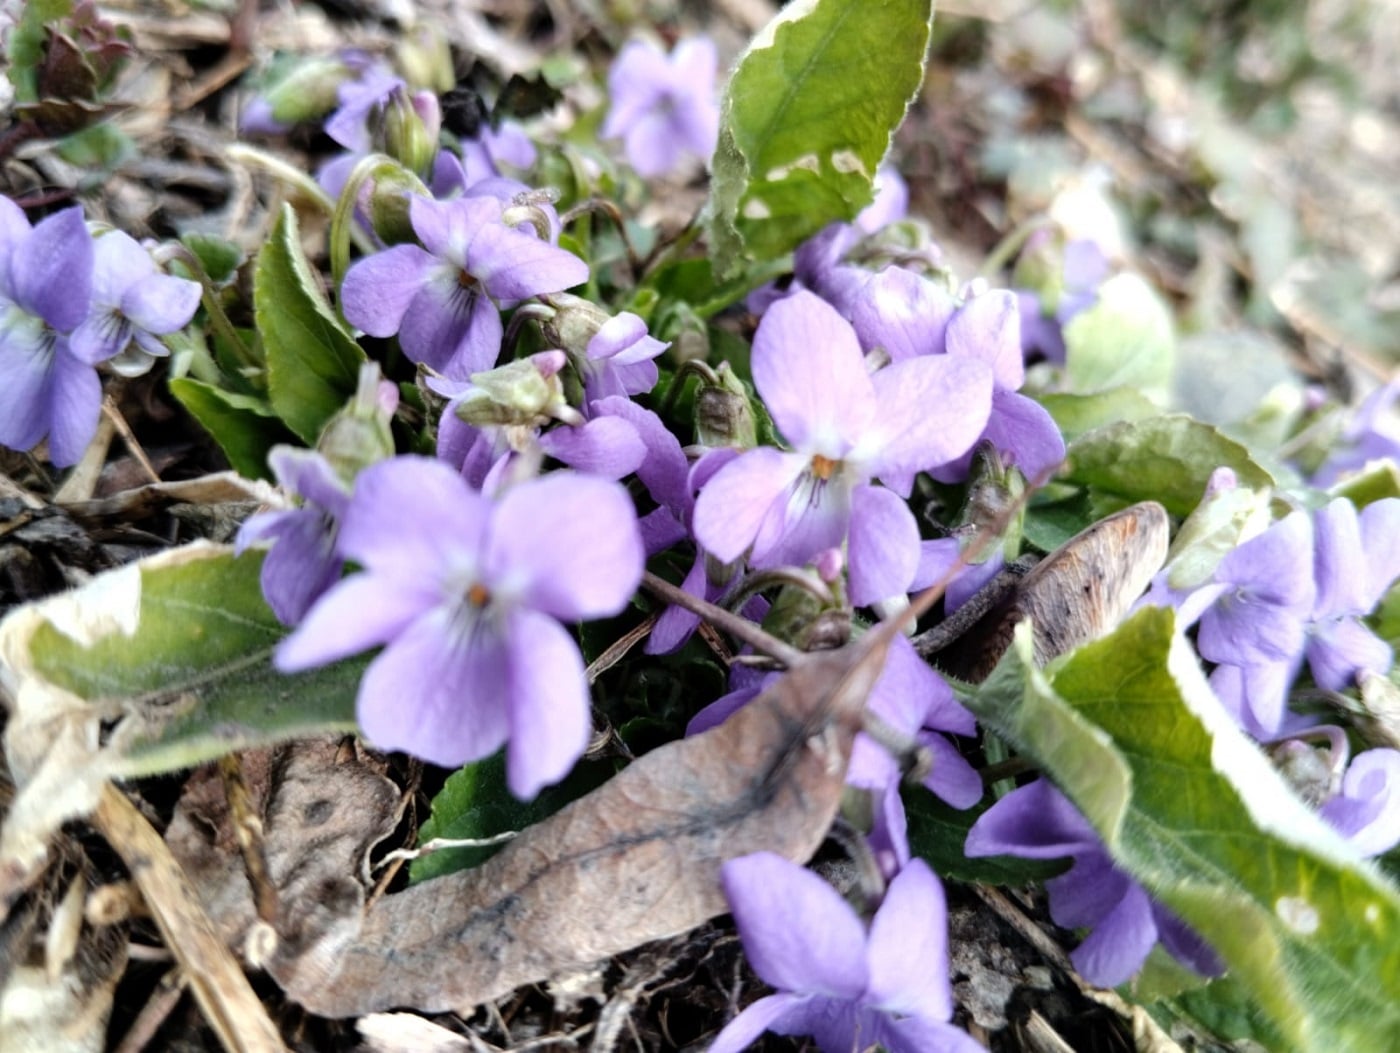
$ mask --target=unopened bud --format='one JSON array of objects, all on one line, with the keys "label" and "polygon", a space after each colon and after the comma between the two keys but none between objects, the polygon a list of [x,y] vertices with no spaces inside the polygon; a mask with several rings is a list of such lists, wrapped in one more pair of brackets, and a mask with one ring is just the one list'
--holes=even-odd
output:
[{"label": "unopened bud", "polygon": [[547,297],[548,304],[555,309],[554,315],[541,323],[542,332],[549,343],[576,356],[586,357],[588,345],[612,317],[607,311],[586,299],[566,293],[558,293]]},{"label": "unopened bud", "polygon": [[471,376],[471,386],[458,403],[455,413],[460,419],[474,426],[540,425],[551,419],[562,419],[571,415],[559,375],[567,360],[562,351],[552,350],[539,353]]},{"label": "unopened bud", "polygon": [[411,221],[410,206],[412,195],[430,198],[431,194],[419,178],[405,167],[386,161],[376,168],[371,178],[367,212],[375,234],[387,245],[416,242],[417,236]]},{"label": "unopened bud", "polygon": [[398,390],[393,384],[381,378],[378,363],[368,362],[361,366],[355,396],[325,425],[316,447],[344,481],[351,483],[360,470],[371,464],[392,456],[395,451],[390,424],[398,405]]},{"label": "unopened bud", "polygon": [[756,426],[750,399],[742,381],[735,374],[727,362],[721,362],[714,372],[714,382],[702,377],[695,399],[695,424],[697,440],[704,447],[731,447],[739,449],[751,449],[757,445]]},{"label": "unopened bud", "polygon": [[309,58],[300,63],[265,94],[269,116],[279,124],[288,126],[307,121],[319,120],[338,106],[338,89],[353,73],[341,58]]},{"label": "unopened bud", "polygon": [[380,131],[384,152],[402,164],[410,171],[420,176],[429,172],[438,152],[438,138],[441,126],[441,112],[436,96],[423,90],[410,95],[406,90],[397,89],[390,94],[380,117]]},{"label": "unopened bud", "polygon": [[441,32],[423,22],[400,38],[394,50],[394,64],[410,84],[424,87],[439,93],[450,91],[455,85],[453,62],[447,39]]}]

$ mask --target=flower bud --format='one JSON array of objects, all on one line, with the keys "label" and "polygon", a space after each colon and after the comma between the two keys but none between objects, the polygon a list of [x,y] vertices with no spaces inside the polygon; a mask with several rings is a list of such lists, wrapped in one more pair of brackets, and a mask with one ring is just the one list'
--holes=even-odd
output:
[{"label": "flower bud", "polygon": [[288,126],[307,121],[318,120],[335,109],[338,103],[337,93],[340,85],[353,74],[343,59],[332,57],[319,57],[299,62],[290,72],[265,93],[268,116],[279,125]]},{"label": "flower bud", "polygon": [[452,90],[456,82],[452,58],[448,42],[444,35],[427,24],[420,24],[400,38],[394,50],[394,66],[401,71],[410,84],[422,86],[440,93]]},{"label": "flower bud", "polygon": [[715,379],[713,383],[702,377],[695,399],[695,424],[697,440],[704,447],[730,447],[747,450],[757,446],[756,426],[750,399],[742,381],[736,376],[727,362],[721,362],[714,371]]},{"label": "flower bud", "polygon": [[589,344],[598,333],[613,318],[610,313],[588,300],[566,293],[551,294],[546,299],[555,312],[551,318],[542,322],[541,327],[546,339],[550,344],[578,357],[586,357]]},{"label": "flower bud", "polygon": [[560,373],[567,361],[563,351],[552,350],[539,353],[471,376],[471,387],[457,404],[456,413],[461,420],[476,427],[517,425],[536,426],[550,420],[572,415],[563,389]]},{"label": "flower bud", "polygon": [[355,396],[327,423],[320,436],[316,447],[346,483],[352,483],[359,471],[373,463],[393,456],[395,448],[389,424],[398,406],[398,390],[392,383],[382,380],[377,362],[366,362],[361,367]]},{"label": "flower bud", "polygon": [[[366,211],[375,234],[387,245],[414,243],[418,239],[410,218],[410,205],[413,194],[430,199],[431,194],[419,178],[406,168],[386,161],[375,169],[371,179]],[[366,204],[363,195],[359,202]]]},{"label": "flower bud", "polygon": [[849,640],[851,625],[851,610],[827,606],[811,591],[796,585],[785,585],[779,591],[762,624],[766,632],[804,651],[831,649],[844,645]]},{"label": "flower bud", "polygon": [[405,90],[397,89],[390,94],[379,117],[379,133],[376,139],[382,139],[384,152],[402,164],[410,171],[421,176],[429,171],[438,152],[438,137],[441,125],[441,112],[436,96],[426,91],[415,92],[410,96]]}]

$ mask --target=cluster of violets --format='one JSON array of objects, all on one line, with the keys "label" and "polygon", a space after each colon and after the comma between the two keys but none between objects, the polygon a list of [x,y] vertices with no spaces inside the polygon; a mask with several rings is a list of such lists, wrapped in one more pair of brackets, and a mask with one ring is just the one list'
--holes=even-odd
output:
[{"label": "cluster of violets", "polygon": [[90,229],[79,206],[67,208],[31,225],[21,208],[8,198],[0,197],[0,445],[27,451],[47,437],[50,462],[60,467],[77,463],[96,433],[102,398],[99,364],[127,377],[141,374],[169,351],[159,338],[188,325],[199,303],[199,284],[162,273],[148,251],[123,231]]},{"label": "cluster of violets", "polygon": [[[437,149],[438,103],[374,61],[351,58],[325,129],[347,152],[319,175],[331,189],[405,120],[433,145],[419,165],[431,194],[408,197],[409,240],[362,256],[338,290],[344,318],[364,333],[396,344],[445,403],[434,456],[393,456],[391,444],[357,465],[309,449],[275,448],[268,463],[292,501],[246,522],[237,545],[270,544],[261,579],[270,607],[293,629],[275,656],[282,671],[304,670],[379,646],[358,687],[358,718],[369,741],[451,767],[506,749],[508,787],[523,798],[564,777],[585,749],[592,728],[588,680],[570,624],[620,613],[635,595],[647,559],[682,545],[695,556],[682,587],[708,600],[734,599],[751,575],[797,571],[855,606],[886,614],[957,565],[959,538],[925,539],[908,502],[920,472],[946,483],[966,480],[978,447],[1032,483],[1048,479],[1066,453],[1062,433],[1039,403],[1022,393],[1028,357],[1063,357],[1059,325],[1090,303],[1106,266],[1091,244],[1066,248],[1065,293],[1049,315],[1033,295],[941,281],[933,256],[870,268],[854,250],[903,213],[908,198],[896,173],[882,169],[877,201],[852,224],[833,224],[797,251],[792,281],[754,293],[753,385],[783,445],[758,445],[750,422],[688,450],[642,401],[660,379],[655,359],[667,349],[636,314],[606,310],[569,292],[589,281],[589,264],[557,244],[561,224],[546,195],[501,174],[501,161],[523,171],[535,154],[518,129],[483,132],[457,150]],[[1361,621],[1400,574],[1400,499],[1357,509],[1340,499],[1315,512],[1296,511],[1248,537],[1187,588],[1163,575],[1145,601],[1175,605],[1213,668],[1211,684],[1242,727],[1299,772],[1321,756],[1325,772],[1306,789],[1326,819],[1363,854],[1382,852],[1400,840],[1400,752],[1374,749],[1351,759],[1342,735],[1286,708],[1289,688],[1306,660],[1318,687],[1339,692],[1390,668],[1391,652]],[[814,1036],[822,1049],[972,1050],[978,1045],[952,1026],[942,886],[908,847],[898,765],[880,745],[859,735],[847,779],[871,801],[870,847],[886,888],[859,912],[814,873],[765,853],[727,863],[722,879],[755,971],[780,992],[751,1005],[722,1032],[714,1049],[741,1049],[764,1030]],[[15,205],[0,201],[0,443],[25,450],[47,435],[55,464],[76,461],[93,433],[101,397],[95,365],[163,353],[158,337],[189,323],[199,287],[159,273],[148,252],[119,231],[94,237],[75,208],[31,226]],[[1110,986],[1130,977],[1156,942],[1201,972],[1218,967],[1208,946],[1115,866],[1094,831],[1055,788],[1042,779],[1003,796],[974,824],[966,852],[1074,860],[1048,887],[1055,921],[1091,931],[1073,957],[1087,979]],[[650,42],[629,44],[613,66],[605,131],[644,177],[680,171],[712,152],[718,123],[713,45],[692,39],[667,55]],[[933,755],[927,788],[958,809],[980,801],[983,781],[946,735],[974,736],[976,723],[941,676],[899,638],[868,704],[880,725]],[[694,717],[688,734],[714,727],[764,689],[763,676],[735,666],[733,691]],[[370,371],[355,410],[386,434],[398,395]],[[675,607],[657,621],[648,650],[679,649],[698,621]],[[1396,453],[1378,423],[1360,422],[1347,456]],[[995,572],[996,563],[962,568],[947,593],[950,608]],[[535,321],[547,349],[514,358],[512,328]],[[649,511],[640,517],[623,479],[646,491]],[[255,107],[245,125],[275,131],[269,114]],[[1219,474],[1206,501],[1233,486]]]}]

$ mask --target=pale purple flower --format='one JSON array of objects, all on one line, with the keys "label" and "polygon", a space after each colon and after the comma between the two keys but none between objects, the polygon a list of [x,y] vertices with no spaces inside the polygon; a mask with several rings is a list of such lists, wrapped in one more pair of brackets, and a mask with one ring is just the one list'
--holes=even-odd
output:
[{"label": "pale purple flower", "polygon": [[[1029,481],[1043,478],[1064,458],[1064,437],[1048,412],[1040,404],[1018,392],[1025,378],[1020,329],[1020,313],[1014,294],[1004,290],[992,290],[968,297],[961,306],[955,306],[948,293],[933,281],[899,268],[887,268],[868,282],[853,309],[852,320],[864,348],[883,347],[895,361],[906,361],[933,353],[984,361],[993,369],[995,384],[990,415],[981,437],[994,445],[1005,463],[1016,466]],[[947,482],[965,479],[972,458],[969,452],[931,471],[935,478]]]},{"label": "pale purple flower", "polygon": [[1387,459],[1400,463],[1400,415],[1395,412],[1395,403],[1400,394],[1400,375],[1367,396],[1348,421],[1324,461],[1310,481],[1314,487],[1327,488],[1349,474],[1363,469],[1372,462]]},{"label": "pale purple flower", "polygon": [[718,59],[714,44],[706,37],[693,37],[680,42],[668,57],[654,42],[640,39],[629,42],[616,57],[609,73],[610,108],[601,130],[602,139],[623,138],[627,160],[641,176],[649,178],[672,173],[690,158],[707,162],[715,147],[718,135],[719,109],[715,88]]},{"label": "pale purple flower", "polygon": [[1363,672],[1383,673],[1390,668],[1393,656],[1390,647],[1362,623],[1400,575],[1400,499],[1386,498],[1367,505],[1359,514],[1352,502],[1337,498],[1314,515],[1314,569],[1316,599],[1307,627],[1306,656],[1315,681],[1323,689],[1338,691],[1354,686]]},{"label": "pale purple flower", "polygon": [[114,230],[95,239],[91,305],[86,319],[69,335],[69,350],[87,363],[99,363],[134,349],[134,353],[120,357],[112,365],[124,375],[138,375],[148,370],[154,357],[165,357],[169,350],[157,337],[178,331],[189,323],[198,305],[201,293],[199,283],[161,273],[145,248],[124,232]]},{"label": "pale purple flower", "polygon": [[[792,451],[763,447],[747,451],[720,470],[701,492],[695,507],[694,530],[697,541],[722,562],[733,562],[748,549],[754,568],[803,564],[817,553],[848,541],[851,602],[862,606],[904,593],[915,575],[920,556],[918,526],[903,497],[915,472],[950,462],[968,449],[984,428],[991,407],[992,369],[983,361],[971,357],[923,356],[869,373],[853,329],[827,302],[802,290],[774,304],[763,317],[753,341],[752,368],[755,386]],[[871,484],[877,476],[900,491]]]},{"label": "pale purple flower", "polygon": [[569,252],[540,239],[532,231],[508,226],[503,220],[505,203],[487,192],[438,203],[414,195],[410,201],[410,221],[424,246],[400,244],[357,261],[347,272],[340,292],[346,319],[374,337],[397,335],[406,357],[458,380],[492,367],[499,355],[503,333],[500,308],[533,296],[561,291],[588,279],[588,265]]},{"label": "pale purple flower", "polygon": [[47,435],[51,462],[60,467],[78,462],[96,431],[101,403],[101,383],[93,364],[70,349],[68,336],[87,316],[93,285],[94,249],[80,206],[53,214],[31,228],[22,210],[7,198],[0,197],[0,379],[0,444],[16,450],[29,450]]},{"label": "pale purple flower", "polygon": [[585,403],[591,404],[611,396],[627,396],[651,392],[659,378],[659,371],[653,360],[671,345],[649,335],[646,323],[637,315],[625,311],[611,317],[588,342],[585,355],[574,358],[585,385]]},{"label": "pale purple flower", "polygon": [[[1038,355],[1051,362],[1063,364],[1067,358],[1062,328],[1076,315],[1092,306],[1097,298],[1097,290],[1108,275],[1109,262],[1100,246],[1091,239],[1075,239],[1064,247],[1060,280],[1055,291],[1055,300],[1049,311],[1039,292],[1023,289],[1017,291],[1018,308],[1020,313],[1022,348],[1026,356]],[[1035,238],[1031,239],[1026,251],[1033,251]]]},{"label": "pale purple flower", "polygon": [[529,798],[567,773],[587,745],[591,725],[589,689],[577,643],[562,623],[614,615],[625,607],[640,581],[645,558],[631,500],[617,483],[561,471],[514,485],[494,501],[473,490],[449,465],[429,458],[402,456],[373,464],[358,475],[353,496],[340,524],[338,551],[364,568],[327,592],[275,655],[278,669],[292,672],[333,661],[377,645],[386,645],[360,680],[357,715],[366,737],[380,748],[400,749],[436,764],[453,767],[488,756],[505,744],[508,786],[518,797]]},{"label": "pale purple flower", "polygon": [[1070,856],[1075,860],[1069,871],[1046,882],[1052,920],[1063,927],[1093,929],[1069,957],[1081,975],[1098,986],[1113,987],[1128,980],[1140,967],[1158,940],[1175,958],[1196,971],[1209,975],[1220,972],[1220,962],[1195,932],[1153,898],[1138,883],[1114,865],[1099,836],[1073,805],[1048,780],[1040,779],[1011,791],[980,816],[966,837],[965,852],[970,858],[1006,854],[1031,859],[1054,859]]},{"label": "pale purple flower", "polygon": [[833,888],[815,874],[775,854],[764,852],[732,859],[721,868],[721,879],[751,966],[761,979],[779,991],[751,1004],[723,1029],[710,1047],[711,1053],[730,1053],[748,1048],[765,1030],[784,1035],[810,1035],[824,1053],[846,1053],[881,1046],[890,1053],[978,1053],[983,1047],[950,1023],[954,1006],[948,971],[946,900],[939,880],[922,860],[913,860],[893,879],[868,926]]},{"label": "pale purple flower", "polygon": [[269,540],[273,543],[263,562],[260,577],[263,594],[277,618],[287,626],[299,622],[314,603],[340,579],[344,562],[336,548],[338,524],[350,501],[350,488],[319,452],[287,446],[276,446],[267,457],[279,484],[302,499],[300,507],[264,512],[252,516],[241,526],[235,542],[235,551],[241,552],[254,543]]},{"label": "pale purple flower", "polygon": [[358,78],[344,80],[337,89],[338,107],[327,119],[324,125],[325,133],[338,144],[355,154],[364,155],[374,149],[372,122],[376,110],[381,109],[395,92],[407,91],[406,82],[382,65],[374,64],[363,70]]}]

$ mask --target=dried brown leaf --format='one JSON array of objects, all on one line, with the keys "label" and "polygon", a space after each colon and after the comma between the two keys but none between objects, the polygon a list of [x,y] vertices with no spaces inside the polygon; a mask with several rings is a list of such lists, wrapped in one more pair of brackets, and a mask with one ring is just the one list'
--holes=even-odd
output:
[{"label": "dried brown leaf", "polygon": [[466,1011],[522,985],[574,970],[647,942],[684,932],[727,910],[718,868],[731,858],[763,849],[805,862],[820,844],[837,810],[852,744],[869,690],[880,674],[891,628],[887,626],[854,646],[806,657],[772,687],[716,729],[648,753],[603,786],[526,832],[481,867],[421,884],[377,902],[358,925],[333,904],[303,918],[300,935],[287,932],[269,970],[291,997],[319,1015],[342,1017],[406,1006],[429,1012]]}]

